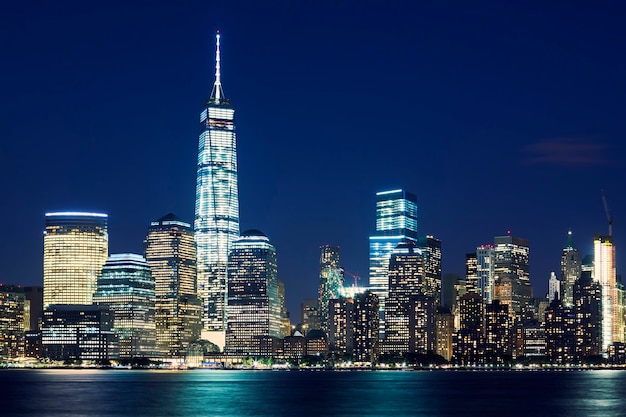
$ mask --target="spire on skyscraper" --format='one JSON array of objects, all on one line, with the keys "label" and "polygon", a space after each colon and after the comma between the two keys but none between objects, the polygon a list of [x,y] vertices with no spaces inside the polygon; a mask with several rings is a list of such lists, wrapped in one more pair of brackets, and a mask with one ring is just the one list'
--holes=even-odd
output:
[{"label": "spire on skyscraper", "polygon": [[215,76],[215,80],[210,97],[210,100],[214,100],[216,103],[220,103],[224,96],[224,94],[221,83],[221,78],[220,55],[220,34],[218,29],[216,35],[216,55]]},{"label": "spire on skyscraper", "polygon": [[570,248],[574,249],[575,247],[573,242],[573,238],[571,229],[569,230],[568,231],[568,236],[565,248]]}]

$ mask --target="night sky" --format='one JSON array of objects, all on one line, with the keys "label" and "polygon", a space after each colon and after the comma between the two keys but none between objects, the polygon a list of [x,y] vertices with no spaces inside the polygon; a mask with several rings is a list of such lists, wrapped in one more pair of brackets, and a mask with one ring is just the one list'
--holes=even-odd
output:
[{"label": "night sky", "polygon": [[626,239],[625,146],[626,128],[626,8],[619,3],[561,2],[433,2],[360,0],[220,1],[53,2],[17,1],[4,5],[0,17],[0,218],[0,282],[41,286],[44,212],[60,210],[85,210],[109,213],[110,253],[143,252],[143,240],[150,222],[170,212],[193,224],[199,115],[213,83],[215,30],[222,33],[222,79],[225,93],[236,109],[241,232],[254,227],[266,233],[277,248],[279,277],[286,284],[287,302],[293,321],[298,321],[300,301],[317,296],[319,246],[327,243],[341,246],[341,265],[367,282],[368,238],[375,230],[375,192],[401,187],[418,195],[419,234],[440,237],[443,248],[443,272],[464,274],[465,254],[507,232],[529,240],[531,279],[536,295],[545,295],[550,271],[557,270],[569,227],[582,254],[591,254],[594,233],[607,233],[607,221],[600,191],[604,189],[614,220],[618,273],[623,273]]}]

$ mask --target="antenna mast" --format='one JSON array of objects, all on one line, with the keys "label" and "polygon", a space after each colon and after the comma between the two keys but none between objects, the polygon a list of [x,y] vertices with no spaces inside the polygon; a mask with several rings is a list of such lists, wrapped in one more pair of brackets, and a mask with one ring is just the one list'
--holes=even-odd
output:
[{"label": "antenna mast", "polygon": [[220,33],[217,29],[216,36],[216,55],[215,76],[215,80],[211,94],[210,98],[217,103],[221,101],[224,95],[221,83],[221,69],[220,62],[221,64],[220,53]]}]

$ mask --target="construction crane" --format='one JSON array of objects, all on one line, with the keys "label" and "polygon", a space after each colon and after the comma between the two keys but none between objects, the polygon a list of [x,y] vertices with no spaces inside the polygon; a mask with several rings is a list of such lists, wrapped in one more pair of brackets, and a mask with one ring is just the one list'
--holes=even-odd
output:
[{"label": "construction crane", "polygon": [[347,271],[342,267],[339,268],[342,274],[343,275],[345,276],[346,274],[354,278],[354,286],[355,288],[358,287],[358,283],[357,283],[360,278],[361,277],[357,274],[354,274],[348,271]]},{"label": "construction crane", "polygon": [[604,190],[601,190],[601,194],[606,214],[608,223],[608,227],[609,237],[612,237],[612,227],[613,219],[609,209],[609,207],[606,199]]}]

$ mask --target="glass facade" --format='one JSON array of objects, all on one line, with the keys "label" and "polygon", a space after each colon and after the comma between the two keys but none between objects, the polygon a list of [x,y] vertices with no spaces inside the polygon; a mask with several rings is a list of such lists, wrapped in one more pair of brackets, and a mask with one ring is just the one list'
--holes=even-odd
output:
[{"label": "glass facade", "polygon": [[614,342],[624,342],[624,332],[623,319],[621,316],[621,308],[616,280],[615,251],[611,236],[596,236],[594,239],[594,280],[600,283],[602,290],[602,328],[601,332],[602,346],[602,351],[607,352],[610,344]]},{"label": "glass facade", "polygon": [[228,307],[225,351],[233,354],[258,355],[260,351],[260,343],[262,339],[267,337],[280,338],[281,315],[278,291],[276,252],[274,247],[263,233],[256,230],[250,230],[243,233],[241,237],[234,243],[230,252],[228,268]]},{"label": "glass facade", "polygon": [[582,264],[580,255],[578,251],[573,245],[572,232],[569,230],[567,243],[562,251],[561,260],[561,274],[560,278],[561,282],[561,298],[564,305],[570,307],[574,305],[573,294],[573,288],[577,280],[581,277],[582,271]]},{"label": "glass facade", "polygon": [[329,300],[334,299],[339,297],[343,286],[343,278],[339,266],[339,247],[328,245],[320,246],[320,274],[318,294],[321,327],[328,335],[329,329]]},{"label": "glass facade", "polygon": [[97,278],[108,256],[108,248],[107,215],[99,213],[71,212],[45,213],[46,223],[44,235],[44,257],[43,262],[44,274],[43,278],[44,286],[44,309],[53,304],[91,304],[97,283]]},{"label": "glass facade", "polygon": [[15,358],[24,355],[24,349],[23,338],[27,320],[25,316],[27,303],[25,296],[24,289],[20,286],[0,284],[0,358]]},{"label": "glass facade", "polygon": [[417,200],[415,195],[400,189],[385,191],[376,193],[376,234],[369,237],[369,282],[371,291],[378,296],[380,315],[381,336],[384,336],[384,318],[385,302],[388,290],[388,271],[390,255],[398,244],[405,240],[417,241]]},{"label": "glass facade", "polygon": [[94,295],[94,303],[107,306],[114,313],[114,331],[119,339],[119,358],[148,357],[156,356],[155,303],[155,285],[149,265],[143,256],[134,254],[114,254],[109,256],[98,279],[97,291]]},{"label": "glass facade", "polygon": [[184,356],[191,343],[199,339],[201,327],[201,306],[196,294],[196,252],[193,232],[189,224],[182,221],[174,214],[169,214],[151,223],[145,242],[145,257],[151,269],[155,284],[155,323],[157,348],[160,354],[165,357],[179,358]]},{"label": "glass facade", "polygon": [[498,299],[502,302],[511,306],[511,313],[519,314],[528,303],[533,294],[529,276],[529,244],[527,240],[509,235],[494,238],[494,280],[495,284],[494,293],[494,299]]},{"label": "glass facade", "polygon": [[225,329],[225,318],[228,252],[232,245],[239,235],[239,215],[236,140],[234,117],[234,111],[229,100],[223,98],[220,76],[220,53],[219,46],[220,34],[217,38],[216,65],[216,78],[213,90],[204,110],[200,113],[200,129],[198,155],[194,230],[197,247],[198,292],[203,308],[203,327],[211,341],[223,348],[223,333]]}]

